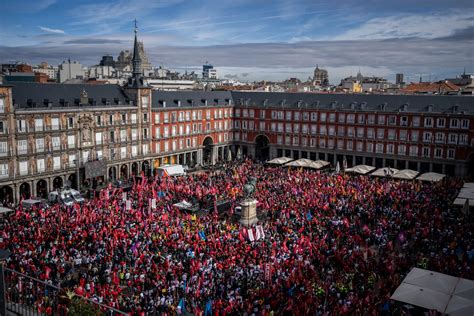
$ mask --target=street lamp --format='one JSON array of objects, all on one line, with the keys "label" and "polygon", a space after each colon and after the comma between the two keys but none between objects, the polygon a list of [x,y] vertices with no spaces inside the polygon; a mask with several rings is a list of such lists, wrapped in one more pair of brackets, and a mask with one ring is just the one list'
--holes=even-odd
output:
[{"label": "street lamp", "polygon": [[6,260],[11,254],[10,250],[0,249],[0,315],[6,315],[6,292],[5,288],[6,288],[5,282],[4,271],[4,263]]}]

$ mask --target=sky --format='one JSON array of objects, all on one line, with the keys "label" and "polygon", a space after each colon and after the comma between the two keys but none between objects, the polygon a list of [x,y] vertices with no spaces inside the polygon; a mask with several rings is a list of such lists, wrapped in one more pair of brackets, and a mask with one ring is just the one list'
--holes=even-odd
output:
[{"label": "sky", "polygon": [[440,80],[461,74],[465,70],[474,74],[474,0],[383,0],[334,0],[330,1],[280,0],[32,0],[0,0],[0,63],[15,62],[39,63],[43,61],[56,65],[67,59],[76,60],[87,66],[97,64],[103,55],[110,54],[116,58],[121,50],[133,48],[133,20],[137,18],[139,40],[144,42],[145,50],[152,64],[181,72],[187,70],[200,72],[206,60],[217,68],[220,77],[245,81],[264,80],[282,80],[293,77],[305,80],[312,75],[316,65],[329,71],[330,82],[337,84],[341,78],[358,74],[380,76],[393,80],[396,73],[404,73],[406,81],[417,82],[422,74],[424,80]]}]

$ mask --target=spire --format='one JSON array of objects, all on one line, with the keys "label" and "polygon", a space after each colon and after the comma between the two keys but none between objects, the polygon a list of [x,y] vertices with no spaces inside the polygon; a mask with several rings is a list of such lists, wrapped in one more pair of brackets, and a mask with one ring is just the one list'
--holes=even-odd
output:
[{"label": "spire", "polygon": [[134,29],[135,36],[134,41],[134,45],[132,62],[133,68],[133,76],[138,78],[141,74],[141,59],[139,55],[139,47],[137,39],[137,35],[138,29],[137,25],[137,21],[135,18],[134,23],[135,26]]}]

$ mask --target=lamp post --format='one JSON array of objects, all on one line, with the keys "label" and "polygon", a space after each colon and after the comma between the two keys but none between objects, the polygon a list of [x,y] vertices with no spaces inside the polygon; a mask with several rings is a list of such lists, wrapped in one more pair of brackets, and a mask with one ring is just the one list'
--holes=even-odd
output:
[{"label": "lamp post", "polygon": [[4,263],[6,260],[11,254],[12,253],[8,250],[0,249],[0,315],[6,315],[6,292],[5,288],[6,288],[5,282],[4,271]]}]

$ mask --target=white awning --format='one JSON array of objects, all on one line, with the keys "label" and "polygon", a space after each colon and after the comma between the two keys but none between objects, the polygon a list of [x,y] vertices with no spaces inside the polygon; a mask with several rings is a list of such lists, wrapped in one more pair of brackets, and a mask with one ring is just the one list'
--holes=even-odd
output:
[{"label": "white awning", "polygon": [[417,177],[417,180],[423,181],[436,182],[441,181],[447,175],[431,172],[427,172],[429,173],[424,173]]},{"label": "white awning", "polygon": [[267,161],[268,164],[272,164],[281,165],[285,164],[293,160],[292,158],[286,157],[278,157],[280,158],[275,158],[269,161]]},{"label": "white awning", "polygon": [[450,315],[473,315],[474,311],[474,281],[456,277],[424,269],[413,268],[393,294],[391,299],[421,307]]},{"label": "white awning", "polygon": [[355,173],[364,175],[376,169],[374,168],[376,167],[365,165],[358,165],[353,167],[352,167],[345,170],[347,172],[351,173]]},{"label": "white awning", "polygon": [[12,212],[14,212],[14,210],[6,207],[0,207],[0,214],[4,214]]},{"label": "white awning", "polygon": [[375,171],[372,174],[371,172],[371,176],[386,177],[394,174],[398,172],[399,170],[394,168],[384,167],[385,168],[380,168]]},{"label": "white awning", "polygon": [[315,161],[308,159],[302,158],[285,164],[285,166],[292,167],[299,167],[316,169],[320,169],[329,165],[330,163],[326,161],[320,160]]},{"label": "white awning", "polygon": [[411,180],[415,179],[418,174],[418,172],[413,170],[407,169],[405,169],[395,173],[392,177],[396,179]]}]

